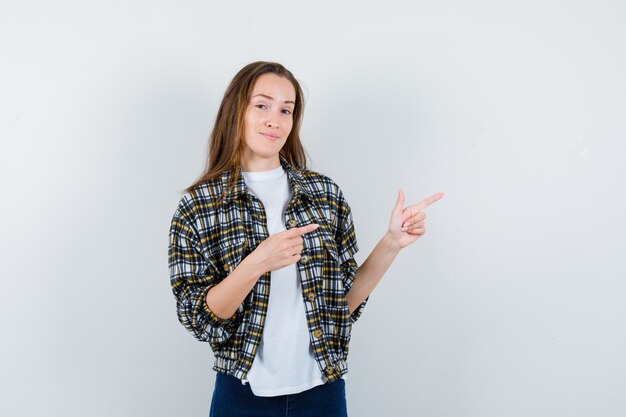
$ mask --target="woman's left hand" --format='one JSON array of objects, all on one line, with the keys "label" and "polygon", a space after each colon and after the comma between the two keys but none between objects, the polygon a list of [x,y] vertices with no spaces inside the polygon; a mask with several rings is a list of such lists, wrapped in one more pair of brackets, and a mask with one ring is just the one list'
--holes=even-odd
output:
[{"label": "woman's left hand", "polygon": [[443,197],[443,193],[437,193],[417,203],[404,208],[404,192],[402,188],[399,191],[398,199],[391,216],[388,233],[394,244],[400,249],[405,247],[414,242],[425,234],[424,220],[426,215],[420,211]]}]

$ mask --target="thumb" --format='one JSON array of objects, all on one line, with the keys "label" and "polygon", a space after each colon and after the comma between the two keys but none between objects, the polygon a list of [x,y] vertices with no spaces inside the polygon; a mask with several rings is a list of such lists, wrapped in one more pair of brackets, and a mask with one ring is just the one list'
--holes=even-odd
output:
[{"label": "thumb", "polygon": [[404,196],[404,192],[402,188],[400,188],[398,194],[398,198],[396,203],[395,210],[400,210],[400,212],[403,208],[405,199]]}]

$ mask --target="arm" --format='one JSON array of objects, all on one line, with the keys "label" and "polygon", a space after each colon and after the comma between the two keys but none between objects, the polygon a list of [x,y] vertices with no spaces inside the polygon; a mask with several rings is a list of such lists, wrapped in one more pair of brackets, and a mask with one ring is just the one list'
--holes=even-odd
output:
[{"label": "arm", "polygon": [[364,263],[357,269],[353,284],[347,294],[347,299],[351,315],[357,308],[371,293],[377,285],[401,249],[395,244],[387,232],[374,248]]},{"label": "arm", "polygon": [[234,270],[222,281],[209,290],[206,297],[206,302],[212,312],[219,318],[227,319],[233,316],[246,297],[250,292],[262,274],[255,271],[246,259],[250,258],[244,258]]},{"label": "arm", "polygon": [[359,304],[365,300],[377,285],[401,249],[414,242],[425,234],[424,221],[426,215],[420,211],[443,197],[443,193],[438,193],[414,205],[404,208],[404,193],[401,189],[389,223],[389,228],[387,232],[375,247],[367,259],[357,271],[354,280],[347,297],[350,312],[358,308]]},{"label": "arm", "polygon": [[[214,314],[208,307],[206,301],[208,290],[217,285],[218,269],[202,253],[196,231],[191,226],[186,218],[177,211],[172,220],[169,235],[168,255],[171,287],[176,299],[176,308],[179,321],[197,340],[212,343],[223,343],[235,332],[240,321],[240,314],[236,313],[224,319]],[[243,274],[244,268],[237,271],[237,267],[230,275]]]},{"label": "arm", "polygon": [[338,246],[338,254],[343,276],[343,284],[345,291],[350,313],[350,320],[353,324],[359,319],[369,298],[367,294],[357,302],[355,295],[363,294],[363,291],[358,290],[353,293],[351,289],[355,281],[359,267],[354,257],[359,249],[351,209],[340,188],[336,185],[337,223],[337,232],[336,239]]},{"label": "arm", "polygon": [[301,258],[299,253],[303,248],[301,235],[311,232],[317,228],[318,224],[310,224],[305,226],[291,229],[271,235],[262,242],[247,256],[240,262],[233,272],[222,281],[210,289],[205,301],[216,316],[228,318],[232,316],[255,285],[261,275],[267,271],[273,271],[295,263]]}]

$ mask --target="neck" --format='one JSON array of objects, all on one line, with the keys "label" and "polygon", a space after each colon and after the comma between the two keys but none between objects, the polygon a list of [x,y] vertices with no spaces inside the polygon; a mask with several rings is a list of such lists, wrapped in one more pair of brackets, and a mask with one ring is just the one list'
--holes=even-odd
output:
[{"label": "neck", "polygon": [[280,160],[278,155],[277,155],[267,158],[257,156],[250,158],[242,157],[241,163],[241,167],[242,171],[247,172],[269,171],[277,168],[281,165]]}]

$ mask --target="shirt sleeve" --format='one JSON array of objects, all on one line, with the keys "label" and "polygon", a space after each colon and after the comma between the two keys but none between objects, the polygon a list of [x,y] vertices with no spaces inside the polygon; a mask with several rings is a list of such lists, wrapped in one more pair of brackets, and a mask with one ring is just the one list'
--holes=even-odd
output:
[{"label": "shirt sleeve", "polygon": [[[351,209],[341,190],[337,186],[338,206],[338,228],[337,233],[338,253],[343,273],[343,282],[346,293],[350,290],[356,276],[356,272],[359,266],[355,260],[354,256],[359,250]],[[353,324],[359,319],[366,304],[369,299],[369,295],[353,312],[350,318]]]},{"label": "shirt sleeve", "polygon": [[177,211],[172,220],[169,235],[168,260],[171,286],[176,300],[177,315],[180,322],[197,340],[213,344],[222,343],[228,340],[235,331],[240,320],[240,314],[238,310],[231,318],[223,319],[215,315],[209,308],[206,302],[206,297],[210,288],[217,284],[217,269],[213,263],[205,257],[201,251],[197,234],[186,219]]}]

